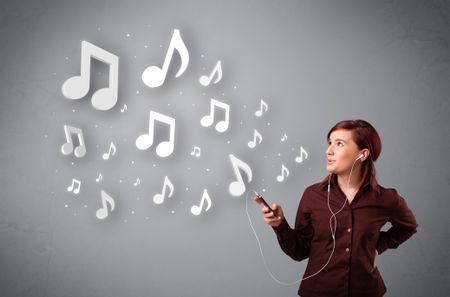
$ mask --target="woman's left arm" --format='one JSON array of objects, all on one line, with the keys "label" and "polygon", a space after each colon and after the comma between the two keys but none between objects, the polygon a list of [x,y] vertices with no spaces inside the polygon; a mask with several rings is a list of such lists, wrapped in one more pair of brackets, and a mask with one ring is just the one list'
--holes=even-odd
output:
[{"label": "woman's left arm", "polygon": [[411,237],[417,230],[418,225],[414,215],[407,205],[405,200],[400,196],[396,193],[397,202],[392,210],[390,218],[390,222],[393,226],[387,231],[381,231],[377,244],[376,249],[378,254],[382,254],[386,249],[391,248],[396,248],[402,243]]}]

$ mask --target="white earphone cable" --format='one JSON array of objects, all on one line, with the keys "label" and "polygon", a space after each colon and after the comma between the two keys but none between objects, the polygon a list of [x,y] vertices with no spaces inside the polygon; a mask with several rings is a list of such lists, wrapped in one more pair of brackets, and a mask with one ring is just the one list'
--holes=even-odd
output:
[{"label": "white earphone cable", "polygon": [[[257,196],[259,195],[255,190],[249,189],[246,194],[246,213],[249,223],[257,242],[264,266],[267,272],[274,281],[280,285],[289,286],[293,285],[317,275],[329,264],[333,255],[335,251],[336,245],[336,241],[335,236],[337,228],[337,220],[336,215],[340,213],[344,208],[347,202],[347,198],[346,197],[342,206],[337,212],[333,212],[330,205],[330,189],[331,173],[328,177],[327,200],[327,205],[329,210],[331,214],[329,221],[330,230],[333,241],[333,247],[329,257],[326,263],[316,272],[312,274],[290,283],[288,283],[281,281],[275,277],[268,266],[265,258],[260,240],[254,227],[248,209],[248,202],[249,198],[248,194],[252,192]],[[347,182],[345,196],[347,196],[348,189],[353,169],[355,164],[357,160],[355,160],[351,168]]]}]

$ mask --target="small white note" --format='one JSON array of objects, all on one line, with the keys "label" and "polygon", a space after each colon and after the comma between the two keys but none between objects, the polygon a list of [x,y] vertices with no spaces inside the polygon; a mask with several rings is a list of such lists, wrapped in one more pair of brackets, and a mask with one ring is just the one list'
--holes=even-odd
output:
[{"label": "small white note", "polygon": [[141,150],[145,150],[151,147],[153,143],[154,139],[154,135],[155,123],[157,121],[169,125],[169,140],[160,142],[156,148],[156,152],[159,157],[166,157],[172,154],[174,149],[175,133],[175,126],[176,120],[173,118],[156,112],[151,110],[149,118],[149,133],[140,135],[136,140],[136,144],[137,148]]},{"label": "small white note", "polygon": [[149,87],[154,88],[161,86],[164,82],[175,50],[178,52],[181,58],[181,64],[176,75],[177,79],[186,70],[189,62],[189,53],[181,37],[179,29],[175,29],[172,36],[169,46],[162,68],[155,66],[151,66],[145,69],[142,75],[142,79],[145,85]]},{"label": "small white note", "polygon": [[140,178],[138,177],[136,181],[133,185],[136,187],[140,184]]},{"label": "small white note", "polygon": [[81,76],[74,76],[65,81],[62,87],[62,94],[68,99],[81,99],[88,93],[90,86],[91,64],[91,57],[99,60],[104,63],[109,64],[110,68],[109,75],[109,87],[97,90],[92,96],[91,103],[96,110],[108,110],[114,107],[118,98],[118,76],[119,58],[103,49],[92,44],[86,41],[82,41],[81,46]]},{"label": "small white note", "polygon": [[255,148],[257,144],[261,144],[262,140],[262,136],[255,128],[254,133],[254,135],[253,140],[248,142],[248,147],[251,148]]},{"label": "small white note", "polygon": [[100,172],[99,175],[96,179],[96,182],[100,182],[103,178],[102,174]]},{"label": "small white note", "polygon": [[170,198],[172,197],[174,191],[174,187],[172,183],[168,177],[166,175],[164,179],[163,189],[161,193],[158,193],[154,195],[153,200],[155,204],[162,204],[164,201],[166,197],[166,190],[168,187],[170,191],[167,197]]},{"label": "small white note", "polygon": [[206,202],[207,204],[206,209],[203,211],[206,212],[211,208],[212,202],[210,197],[206,189],[204,189],[200,205],[193,205],[191,208],[191,213],[196,216],[200,215],[202,211],[204,203]]},{"label": "small white note", "polygon": [[301,145],[300,150],[300,155],[294,159],[298,163],[302,163],[303,161],[304,160],[308,158],[308,153]]},{"label": "small white note", "polygon": [[288,138],[285,132],[283,136],[281,139],[282,142],[285,142]]},{"label": "small white note", "polygon": [[203,127],[208,127],[212,125],[214,123],[215,119],[215,109],[216,107],[224,110],[225,112],[225,119],[221,121],[217,122],[216,126],[215,127],[216,131],[220,132],[221,133],[225,132],[228,128],[229,126],[229,118],[230,106],[227,104],[211,98],[210,105],[210,113],[202,118],[200,122]]},{"label": "small white note", "polygon": [[[86,153],[86,148],[85,144],[82,130],[78,128],[72,126],[66,125],[64,125],[65,136],[66,138],[66,143],[62,144],[61,151],[64,155],[68,155],[74,152],[74,155],[79,158],[83,157]],[[72,134],[76,134],[77,135],[79,144],[74,149],[74,146],[72,138]]]},{"label": "small white note", "polygon": [[263,113],[268,111],[268,107],[267,103],[263,100],[261,98],[260,103],[260,109],[255,112],[255,114],[257,117],[261,117],[263,114]]},{"label": "small white note", "polygon": [[201,148],[197,146],[194,146],[194,148],[192,152],[190,154],[191,156],[200,157],[201,153]]},{"label": "small white note", "polygon": [[98,209],[96,213],[96,217],[99,219],[105,219],[109,214],[108,207],[108,203],[110,206],[111,212],[113,211],[115,207],[115,203],[114,199],[103,190],[101,190],[101,195],[102,207]]},{"label": "small white note", "polygon": [[237,179],[237,180],[230,183],[229,188],[229,193],[233,196],[237,197],[243,195],[246,189],[246,187],[244,181],[240,172],[240,170],[243,170],[247,177],[247,181],[249,184],[252,180],[252,171],[249,165],[235,157],[234,155],[230,154],[229,156],[234,173]]},{"label": "small white note", "polygon": [[286,166],[282,164],[281,173],[278,177],[277,175],[277,180],[278,182],[282,182],[286,179],[285,178],[289,176],[289,171],[287,167],[286,169]]},{"label": "small white note", "polygon": [[122,113],[126,111],[127,111],[127,106],[125,103],[123,107],[121,110]]},{"label": "small white note", "polygon": [[216,84],[221,80],[223,75],[222,70],[221,61],[219,60],[216,64],[209,77],[205,75],[201,76],[199,79],[200,84],[203,86],[208,86],[211,82],[215,74],[216,76],[216,78],[214,82],[212,83]]},{"label": "small white note", "polygon": [[102,157],[104,160],[108,160],[112,154],[112,156],[114,156],[116,152],[116,147],[112,141],[111,140],[110,146],[108,152],[103,154]]},{"label": "small white note", "polygon": [[81,186],[81,182],[80,181],[76,179],[72,179],[72,181],[71,185],[67,187],[67,191],[69,192],[73,192],[74,194],[78,194],[80,191]]}]

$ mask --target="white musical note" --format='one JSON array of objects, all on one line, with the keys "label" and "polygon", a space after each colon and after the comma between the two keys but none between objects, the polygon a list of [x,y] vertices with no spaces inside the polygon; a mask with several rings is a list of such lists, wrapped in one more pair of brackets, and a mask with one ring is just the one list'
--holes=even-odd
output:
[{"label": "white musical note", "polygon": [[236,197],[240,196],[245,192],[246,188],[241,174],[239,170],[240,169],[244,171],[246,173],[247,177],[247,181],[249,184],[252,180],[252,171],[249,165],[235,157],[234,155],[230,154],[229,156],[232,166],[234,172],[237,179],[237,181],[234,181],[230,183],[229,188],[229,192],[232,196],[236,196]]},{"label": "white musical note", "polygon": [[229,114],[230,106],[227,104],[211,98],[210,105],[210,114],[203,117],[202,118],[200,122],[203,127],[208,127],[212,125],[214,121],[215,117],[215,107],[221,108],[225,110],[225,118],[223,121],[219,121],[216,125],[215,127],[216,131],[220,132],[220,133],[224,132],[228,129],[229,125]]},{"label": "white musical note", "polygon": [[173,194],[174,191],[174,187],[172,183],[167,176],[165,176],[162,193],[158,193],[154,195],[153,200],[155,204],[161,204],[164,202],[166,195],[166,188],[169,188],[170,192],[169,193],[168,198],[171,198]]},{"label": "white musical note", "polygon": [[301,145],[300,150],[300,156],[296,157],[295,160],[298,163],[302,163],[304,159],[307,159],[308,157],[308,153]]},{"label": "white musical note", "polygon": [[123,107],[121,110],[122,113],[126,111],[127,111],[127,106],[125,103]]},{"label": "white musical note", "polygon": [[200,157],[201,153],[201,148],[196,146],[194,146],[194,150],[190,153],[191,156]]},{"label": "white musical note", "polygon": [[156,148],[156,152],[159,157],[166,157],[172,154],[174,149],[175,131],[175,126],[176,120],[173,118],[156,112],[151,110],[149,118],[149,134],[143,134],[139,136],[136,140],[136,144],[137,148],[141,150],[145,150],[151,147],[154,140],[154,136],[155,120],[169,125],[170,128],[169,139],[168,141],[160,142]]},{"label": "white musical note", "polygon": [[[71,154],[73,151],[75,156],[79,158],[83,157],[86,153],[86,147],[84,141],[83,133],[81,129],[67,125],[64,125],[64,129],[67,142],[63,144],[61,148],[61,152],[65,155]],[[75,149],[71,135],[72,133],[77,135],[79,144],[78,145]]]},{"label": "white musical note", "polygon": [[261,99],[260,104],[260,109],[255,112],[255,114],[257,117],[261,117],[263,115],[264,111],[264,108],[266,113],[268,110],[268,106],[266,102]]},{"label": "white musical note", "polygon": [[213,82],[214,84],[218,83],[221,79],[223,74],[222,72],[221,61],[219,60],[216,64],[209,77],[205,75],[201,76],[199,79],[200,84],[204,86],[208,86],[210,83],[215,73],[216,74],[217,74],[215,81]]},{"label": "white musical note", "polygon": [[248,146],[251,148],[255,148],[257,143],[256,142],[258,139],[258,144],[261,144],[262,140],[262,136],[255,128],[254,132],[254,136],[253,140],[248,142]]},{"label": "white musical note", "polygon": [[69,192],[73,192],[74,194],[78,194],[80,191],[81,186],[81,182],[80,181],[76,179],[72,179],[72,183],[71,185],[67,187],[67,191]]},{"label": "white musical note", "polygon": [[110,196],[103,190],[101,190],[102,207],[98,209],[96,213],[96,217],[99,219],[104,219],[109,216],[107,215],[109,214],[107,204],[108,203],[110,204],[111,212],[113,211],[115,207],[115,203],[114,199]]},{"label": "white musical note", "polygon": [[108,160],[110,157],[112,153],[112,156],[114,156],[116,152],[116,147],[112,141],[111,140],[110,146],[108,152],[103,154],[102,157],[104,160]]},{"label": "white musical note", "polygon": [[289,176],[289,170],[285,167],[286,166],[282,164],[282,166],[281,175],[277,176],[277,181],[279,182],[283,182],[285,178]]},{"label": "white musical note", "polygon": [[285,132],[283,136],[281,139],[282,142],[286,141],[288,138]]},{"label": "white musical note", "polygon": [[103,178],[102,174],[100,172],[99,175],[96,179],[96,182],[100,182]]},{"label": "white musical note", "polygon": [[207,202],[207,206],[205,210],[204,211],[206,212],[211,208],[212,202],[210,197],[206,189],[204,189],[200,204],[201,205],[193,205],[191,208],[191,213],[196,216],[200,215],[202,211],[203,207],[203,205],[205,202],[205,201]]},{"label": "white musical note", "polygon": [[65,97],[69,99],[81,99],[88,93],[90,86],[91,58],[95,58],[107,64],[110,66],[109,77],[109,86],[98,90],[94,93],[91,99],[91,103],[96,110],[109,110],[116,104],[118,97],[118,75],[119,59],[117,56],[110,53],[101,48],[94,45],[86,41],[82,41],[81,46],[81,76],[74,76],[65,81],[62,87],[62,92]]},{"label": "white musical note", "polygon": [[140,184],[140,178],[138,177],[136,181],[133,185],[136,187]]},{"label": "white musical note", "polygon": [[189,53],[180,35],[180,31],[177,29],[175,29],[172,36],[169,46],[162,68],[154,66],[147,67],[144,71],[142,75],[142,79],[145,85],[149,87],[153,88],[161,86],[164,82],[168,71],[169,65],[173,56],[174,50],[176,50],[180,54],[181,60],[181,64],[179,69],[176,75],[177,78],[186,70],[189,62]]}]

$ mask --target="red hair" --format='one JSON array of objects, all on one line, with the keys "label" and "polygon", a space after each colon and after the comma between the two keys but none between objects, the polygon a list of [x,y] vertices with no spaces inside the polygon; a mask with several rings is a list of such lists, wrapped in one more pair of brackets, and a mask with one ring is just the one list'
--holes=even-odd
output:
[{"label": "red hair", "polygon": [[381,140],[378,133],[372,125],[366,121],[362,120],[345,120],[339,122],[331,128],[327,135],[327,140],[329,139],[332,132],[334,131],[343,129],[352,132],[352,138],[360,150],[367,149],[369,150],[369,157],[365,161],[361,163],[361,170],[363,185],[369,183],[373,189],[378,189],[378,183],[376,179],[376,171],[374,162],[377,160],[381,152],[382,147]]}]

